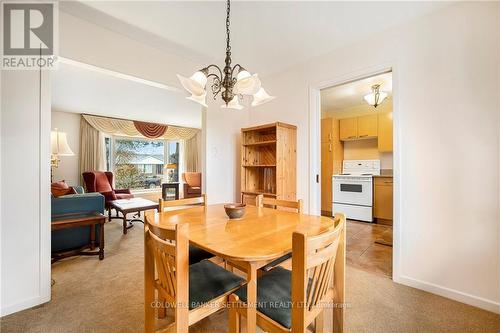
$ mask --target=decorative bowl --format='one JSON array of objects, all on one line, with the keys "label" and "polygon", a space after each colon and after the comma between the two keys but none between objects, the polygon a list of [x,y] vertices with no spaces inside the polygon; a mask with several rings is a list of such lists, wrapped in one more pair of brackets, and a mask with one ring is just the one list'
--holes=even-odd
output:
[{"label": "decorative bowl", "polygon": [[230,220],[231,219],[238,219],[242,217],[245,213],[245,210],[246,204],[236,203],[234,204],[228,204],[224,205],[224,208],[226,213]]}]

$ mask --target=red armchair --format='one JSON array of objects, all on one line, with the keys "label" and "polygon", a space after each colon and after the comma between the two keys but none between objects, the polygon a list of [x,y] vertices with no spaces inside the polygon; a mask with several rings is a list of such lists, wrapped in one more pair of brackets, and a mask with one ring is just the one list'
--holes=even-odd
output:
[{"label": "red armchair", "polygon": [[182,174],[182,176],[184,183],[184,198],[200,197],[202,192],[201,187],[201,173],[197,172],[186,172]]},{"label": "red armchair", "polygon": [[102,194],[105,198],[105,208],[109,210],[111,201],[119,199],[123,199],[134,198],[133,194],[131,194],[130,189],[114,189],[114,177],[112,172],[93,171],[91,172],[85,172],[82,174],[87,192],[98,192]]}]

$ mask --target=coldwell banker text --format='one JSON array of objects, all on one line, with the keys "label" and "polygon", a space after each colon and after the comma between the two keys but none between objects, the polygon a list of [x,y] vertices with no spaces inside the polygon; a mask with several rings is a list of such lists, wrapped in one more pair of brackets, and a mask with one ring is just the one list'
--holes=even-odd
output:
[{"label": "coldwell banker text", "polygon": [[2,2],[2,14],[3,18],[2,31],[2,59],[1,63],[2,69],[21,70],[46,69],[54,69],[56,64],[56,52],[57,48],[56,31],[57,17],[56,4],[48,2],[39,2],[33,3],[21,2]]}]

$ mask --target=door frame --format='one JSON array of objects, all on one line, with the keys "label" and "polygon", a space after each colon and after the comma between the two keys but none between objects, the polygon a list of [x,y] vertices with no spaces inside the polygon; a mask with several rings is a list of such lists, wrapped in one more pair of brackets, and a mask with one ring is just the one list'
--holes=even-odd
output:
[{"label": "door frame", "polygon": [[401,241],[400,204],[402,202],[400,197],[402,183],[400,175],[401,151],[399,146],[401,135],[399,128],[400,117],[399,108],[398,73],[397,67],[393,64],[384,64],[351,72],[332,79],[309,85],[309,186],[308,190],[309,194],[309,214],[317,215],[321,215],[321,121],[321,104],[320,91],[323,89],[341,85],[392,71],[392,92],[393,114],[393,177],[394,181],[393,194],[393,270],[392,277],[394,281],[398,281],[400,276]]}]

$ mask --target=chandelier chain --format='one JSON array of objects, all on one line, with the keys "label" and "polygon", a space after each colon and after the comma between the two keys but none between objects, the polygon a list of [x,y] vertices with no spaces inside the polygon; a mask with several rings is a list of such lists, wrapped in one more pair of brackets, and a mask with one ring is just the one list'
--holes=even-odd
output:
[{"label": "chandelier chain", "polygon": [[227,36],[226,45],[226,53],[230,53],[231,49],[230,42],[230,0],[227,0],[227,7],[226,26],[226,32]]}]

